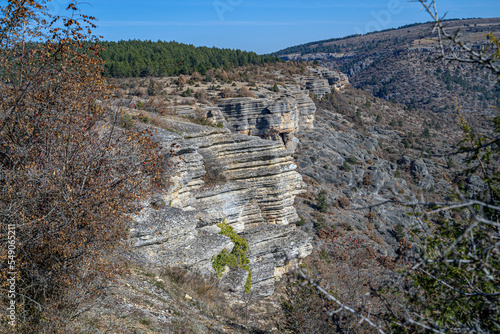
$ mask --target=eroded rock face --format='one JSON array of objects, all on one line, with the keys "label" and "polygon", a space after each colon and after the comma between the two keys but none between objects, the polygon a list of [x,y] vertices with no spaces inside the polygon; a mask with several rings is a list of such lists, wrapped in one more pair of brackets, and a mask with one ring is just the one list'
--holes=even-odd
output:
[{"label": "eroded rock face", "polygon": [[[327,191],[327,203],[333,214],[324,216],[327,223],[334,225],[338,224],[349,225],[353,230],[366,231],[370,225],[372,237],[383,239],[386,244],[390,245],[395,242],[392,232],[397,225],[412,226],[412,219],[407,216],[408,209],[401,206],[383,206],[360,210],[395,196],[403,201],[416,201],[416,196],[407,185],[406,181],[396,176],[398,167],[395,163],[383,159],[376,154],[380,149],[377,139],[378,132],[368,135],[364,135],[352,129],[346,129],[342,130],[341,115],[325,110],[319,110],[316,115],[317,122],[313,131],[305,131],[299,135],[301,143],[296,152],[298,169],[307,183],[306,190],[315,197],[321,189]],[[312,231],[317,220],[314,207],[316,199],[307,197],[297,197],[296,202],[297,211],[306,222],[302,229]],[[389,247],[382,247],[380,242],[378,250],[383,253],[387,251]],[[372,212],[376,218],[370,221],[365,217]],[[409,164],[411,160],[406,158],[404,162]]]},{"label": "eroded rock face", "polygon": [[320,67],[314,68],[308,68],[310,72],[314,73],[318,76],[327,80],[328,84],[334,89],[342,89],[345,85],[349,83],[347,75],[339,71],[330,69],[324,67]]},{"label": "eroded rock face", "polygon": [[268,225],[246,230],[241,234],[248,242],[251,246],[247,255],[250,261],[250,268],[252,272],[252,280],[256,282],[254,285],[255,292],[259,295],[272,295],[274,282],[278,278],[280,269],[286,266],[289,259],[303,258],[311,253],[312,247],[310,242],[304,243],[304,233],[293,225],[279,226]]},{"label": "eroded rock face", "polygon": [[317,96],[317,98],[321,99],[324,95],[331,93],[331,88],[329,83],[327,79],[320,77],[313,76],[311,77],[305,78],[303,81],[307,90],[308,90],[313,94]]},{"label": "eroded rock face", "polygon": [[158,267],[170,266],[193,267],[205,273],[212,271],[212,257],[218,254],[224,249],[231,251],[234,245],[228,237],[218,234],[220,229],[212,224],[218,221],[202,212],[188,211],[170,207],[159,210],[148,208],[142,210],[139,215],[135,216],[130,231],[130,239],[136,254],[148,262]]},{"label": "eroded rock face", "polygon": [[411,172],[412,176],[417,177],[422,176],[420,177],[425,177],[429,175],[429,173],[427,167],[425,163],[422,159],[420,159],[413,161],[411,164]]},{"label": "eroded rock face", "polygon": [[[199,270],[205,274],[214,275],[215,271],[211,266],[212,257],[224,249],[231,250],[233,245],[229,238],[218,234],[220,230],[215,224],[223,220],[233,227],[235,231],[247,239],[249,246],[249,254],[253,289],[259,295],[270,295],[273,291],[276,271],[285,265],[288,256],[291,260],[307,256],[311,251],[311,237],[289,224],[299,219],[293,205],[295,196],[302,191],[303,183],[301,176],[296,172],[297,166],[293,163],[292,152],[278,142],[240,134],[232,134],[228,130],[206,127],[179,120],[170,119],[165,121],[167,127],[173,131],[158,129],[155,139],[166,148],[173,147],[177,154],[168,160],[167,174],[172,185],[162,195],[162,201],[170,206],[159,211],[148,207],[134,218],[134,225],[131,231],[131,241],[137,252],[142,258],[157,266],[182,266]],[[230,270],[222,281],[233,290],[237,291],[243,288],[238,282],[244,282],[244,272]]]},{"label": "eroded rock face", "polygon": [[255,137],[231,133],[223,129],[208,128],[185,122],[170,121],[168,127],[184,134],[183,138],[171,132],[161,131],[157,133],[158,139],[166,142],[165,146],[170,146],[172,142],[178,143],[177,157],[173,158],[168,171],[172,185],[164,196],[165,202],[173,206],[187,210],[196,209],[221,212],[228,223],[232,224],[238,222],[237,230],[242,226],[253,226],[264,222],[284,225],[298,220],[293,204],[295,196],[300,193],[303,184],[301,177],[296,171],[296,166],[293,162],[292,152],[284,148],[280,143]]},{"label": "eroded rock face", "polygon": [[180,116],[189,117],[205,117],[215,123],[221,123],[232,132],[246,135],[255,136],[283,143],[288,150],[296,150],[298,142],[296,134],[300,131],[312,129],[314,125],[316,106],[310,96],[314,95],[319,99],[337,89],[344,87],[348,82],[347,76],[340,72],[322,67],[309,67],[307,76],[295,75],[296,84],[280,85],[279,92],[273,92],[264,88],[255,92],[256,97],[247,97],[225,98],[218,101],[217,105],[176,106],[174,112]]},{"label": "eroded rock face", "polygon": [[313,101],[306,92],[298,90],[288,89],[286,93],[282,94],[269,94],[259,98],[244,97],[223,99],[219,101],[219,106],[229,128],[232,132],[255,136],[276,141],[282,141],[287,148],[292,150],[295,148],[293,139],[297,131],[304,129],[313,127],[314,115],[316,108]]},{"label": "eroded rock face", "polygon": [[[312,237],[290,224],[300,220],[294,206],[295,196],[303,192],[304,183],[292,156],[299,143],[297,136],[298,131],[313,131],[316,107],[309,94],[315,94],[319,97],[329,93],[343,80],[337,72],[319,68],[298,81],[297,85],[281,86],[280,92],[260,91],[255,98],[249,97],[221,99],[217,105],[189,106],[179,106],[176,114],[185,117],[206,117],[216,123],[224,123],[224,129],[197,125],[180,118],[170,117],[162,119],[162,129],[156,129],[155,139],[168,153],[172,148],[176,154],[168,156],[165,174],[170,186],[153,200],[167,204],[166,208],[157,210],[152,206],[147,206],[136,216],[130,234],[130,240],[138,255],[144,260],[156,266],[180,266],[195,269],[206,275],[215,275],[211,260],[224,249],[230,251],[234,245],[228,237],[219,234],[220,230],[216,225],[223,220],[248,241],[249,248],[248,253],[252,275],[252,289],[256,295],[267,296],[274,292],[274,282],[286,272],[291,263],[310,254]],[[247,273],[243,270],[233,268],[226,271],[220,283],[232,291],[243,291]],[[339,164],[355,147],[341,138],[332,138],[332,144],[346,153],[338,156]],[[378,169],[373,171],[376,188],[382,188],[388,180],[377,178]],[[393,167],[380,165],[379,169]],[[367,141],[367,146],[375,144]]]}]

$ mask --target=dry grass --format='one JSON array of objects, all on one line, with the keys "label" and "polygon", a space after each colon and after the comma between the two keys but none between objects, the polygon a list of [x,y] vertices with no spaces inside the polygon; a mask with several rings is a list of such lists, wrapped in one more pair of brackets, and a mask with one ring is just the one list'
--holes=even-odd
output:
[{"label": "dry grass", "polygon": [[217,279],[204,276],[196,272],[177,267],[167,267],[160,270],[152,268],[133,265],[129,273],[109,286],[106,291],[106,298],[96,301],[94,305],[71,322],[72,328],[70,332],[81,333],[94,333],[103,332],[132,334],[133,333],[212,333],[212,328],[216,332],[241,333],[255,333],[254,329],[250,328],[245,318],[245,303],[236,303],[219,288],[219,283]]},{"label": "dry grass", "polygon": [[343,196],[345,197],[340,197],[337,202],[339,207],[343,208],[347,208],[350,204],[350,200],[347,197]]},{"label": "dry grass", "polygon": [[256,97],[254,93],[249,90],[248,89],[247,87],[243,86],[238,91],[238,95],[241,97],[251,97],[255,98]]},{"label": "dry grass", "polygon": [[159,276],[166,281],[170,281],[174,283],[179,290],[182,291],[182,298],[184,292],[188,294],[196,300],[201,301],[217,314],[231,318],[235,318],[238,316],[229,305],[227,298],[219,287],[219,281],[214,277],[208,277],[186,269],[178,267],[166,267],[161,271]]}]

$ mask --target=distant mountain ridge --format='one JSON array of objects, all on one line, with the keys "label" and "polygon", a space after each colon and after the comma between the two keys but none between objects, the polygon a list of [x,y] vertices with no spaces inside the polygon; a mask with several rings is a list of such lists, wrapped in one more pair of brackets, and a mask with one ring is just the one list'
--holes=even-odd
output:
[{"label": "distant mountain ridge", "polygon": [[[446,69],[442,63],[434,61],[439,57],[436,37],[432,35],[432,23],[406,25],[396,29],[389,29],[364,35],[355,35],[342,38],[313,42],[285,49],[274,53],[284,60],[307,61],[317,60],[322,65],[340,70],[348,75],[354,87],[364,89],[378,97],[405,104],[410,108],[422,108],[436,112],[452,112],[455,107],[455,92],[459,106],[463,111],[484,114],[490,113],[490,106],[497,105],[500,94],[495,88],[496,78],[486,72],[472,75],[469,66],[453,64]],[[460,30],[464,41],[478,50],[486,49],[488,42],[485,35],[490,32],[500,35],[500,18],[449,20],[444,23],[450,32]]]},{"label": "distant mountain ridge", "polygon": [[[404,25],[397,28],[391,28],[369,32],[363,35],[359,34],[355,34],[349,35],[342,37],[333,38],[317,41],[310,42],[290,47],[271,53],[271,55],[287,55],[287,54],[300,52],[304,54],[315,52],[328,52],[326,51],[319,51],[329,47],[328,43],[340,41],[358,37],[367,36],[381,33],[423,25],[432,24],[429,20],[428,22],[418,23],[413,23]],[[444,20],[444,22],[449,21],[478,20],[482,18],[468,18],[466,19],[452,19]]]},{"label": "distant mountain ridge", "polygon": [[305,54],[315,52],[334,52],[325,50],[341,50],[339,52],[343,49],[338,45],[338,49],[328,45],[328,43],[340,41],[358,37],[366,36],[395,30],[407,28],[419,25],[431,23],[432,22],[426,22],[424,23],[414,23],[401,26],[397,28],[390,28],[378,31],[369,32],[363,35],[359,34],[355,34],[349,35],[342,37],[333,38],[301,44],[283,49],[276,52],[271,53],[271,55],[278,55],[276,56],[286,55],[292,53],[297,53],[299,52]]}]

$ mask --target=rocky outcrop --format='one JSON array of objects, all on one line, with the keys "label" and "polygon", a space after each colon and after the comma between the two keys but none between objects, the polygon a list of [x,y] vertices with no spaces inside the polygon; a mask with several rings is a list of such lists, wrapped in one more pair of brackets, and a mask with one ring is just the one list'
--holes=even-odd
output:
[{"label": "rocky outcrop", "polygon": [[314,129],[314,124],[316,109],[317,111],[315,104],[306,92],[299,91],[298,86],[295,91],[297,92],[293,95],[297,104],[297,108],[299,112],[299,118],[298,131]]},{"label": "rocky outcrop", "polygon": [[319,95],[317,96],[322,97],[322,91],[330,92],[326,89],[325,80],[326,80],[331,92],[331,89],[337,90],[342,89],[345,85],[349,84],[348,76],[342,72],[324,67],[308,67],[308,70],[316,76],[310,77],[305,79],[306,84],[313,79],[316,78],[315,83],[309,86],[312,88],[311,93]]},{"label": "rocky outcrop", "polygon": [[[228,237],[218,235],[219,229],[216,224],[224,219],[237,233],[244,235],[248,242],[253,287],[259,295],[272,294],[274,283],[275,272],[280,273],[279,269],[285,265],[288,253],[291,260],[303,257],[311,252],[310,237],[289,224],[299,219],[293,205],[295,196],[300,193],[303,186],[302,178],[296,171],[297,166],[293,163],[292,152],[286,149],[281,143],[256,137],[230,133],[228,130],[196,125],[179,119],[163,119],[164,127],[171,130],[156,129],[155,139],[166,148],[172,147],[176,153],[169,157],[166,173],[169,177],[170,186],[161,196],[161,201],[169,206],[165,209],[157,210],[147,207],[136,217],[131,234],[132,243],[141,257],[157,266],[184,266],[197,269],[206,274],[215,274],[210,260],[223,249],[231,250],[232,244]],[[243,272],[231,269],[223,280],[229,287],[242,280]]]},{"label": "rocky outcrop", "polygon": [[296,166],[293,162],[292,152],[284,148],[280,143],[251,136],[232,134],[226,130],[200,126],[191,123],[174,120],[166,120],[165,125],[176,132],[183,133],[183,137],[170,131],[158,131],[157,136],[167,143],[175,142],[178,146],[176,149],[177,155],[172,161],[168,171],[171,185],[164,197],[165,201],[173,206],[187,210],[197,209],[222,212],[226,221],[232,224],[238,222],[242,225],[257,225],[263,221],[273,224],[287,224],[298,220],[293,205],[294,196],[301,192],[302,182],[301,176],[296,172]]},{"label": "rocky outcrop", "polygon": [[[234,246],[230,238],[219,234],[217,223],[224,221],[248,241],[253,292],[263,297],[273,293],[275,280],[288,271],[289,264],[312,253],[312,237],[292,224],[300,220],[294,205],[296,196],[304,192],[305,185],[292,156],[299,144],[302,150],[314,141],[313,150],[332,164],[330,169],[321,170],[322,183],[339,188],[339,193],[335,199],[345,196],[355,200],[356,194],[350,194],[369,176],[371,184],[362,191],[363,196],[388,195],[403,181],[394,179],[395,165],[377,158],[372,152],[378,149],[377,140],[372,138],[359,139],[351,133],[333,132],[321,126],[318,132],[314,128],[316,108],[310,94],[322,96],[343,80],[337,72],[321,68],[309,72],[313,75],[301,79],[297,85],[281,86],[280,92],[259,91],[256,97],[227,98],[219,100],[217,104],[178,106],[176,113],[182,117],[168,116],[157,122],[162,127],[155,129],[154,139],[165,149],[165,173],[169,185],[164,192],[155,196],[135,218],[129,237],[139,258],[158,267],[179,266],[195,269],[206,275],[215,275],[211,260],[223,250],[231,251]],[[248,272],[237,268],[228,268],[221,280],[221,285],[232,291],[243,291]],[[353,153],[360,162],[375,160],[370,168],[353,168],[348,174],[342,167]],[[197,125],[188,121],[186,117],[205,117],[215,123],[224,123],[224,128]],[[299,159],[300,167],[305,176],[318,178],[316,168],[311,169],[307,161]],[[297,136],[305,140],[305,145],[300,143]]]},{"label": "rocky outcrop", "polygon": [[313,102],[307,93],[297,90],[287,89],[287,92],[279,94],[267,94],[259,98],[244,97],[238,98],[229,98],[220,100],[218,106],[220,107],[229,128],[232,132],[261,137],[262,138],[283,142],[286,147],[293,150],[296,144],[294,140],[296,132],[302,129],[311,128],[313,124],[316,108]]},{"label": "rocky outcrop", "polygon": [[335,89],[340,89],[344,87],[345,85],[349,83],[349,79],[346,74],[336,70],[332,70],[324,67],[320,67],[318,68],[309,68],[310,72],[316,73],[323,78],[327,79],[330,86]]},{"label": "rocky outcrop", "polygon": [[320,77],[314,76],[313,76],[303,79],[303,81],[305,88],[318,98],[321,99],[323,96],[332,92],[330,85],[327,79]]},{"label": "rocky outcrop", "polygon": [[427,167],[425,163],[422,159],[416,159],[418,160],[414,160],[411,164],[411,173],[413,177],[425,177],[429,175],[429,173]]},{"label": "rocky outcrop", "polygon": [[292,259],[303,258],[310,254],[312,250],[310,239],[306,239],[310,242],[304,242],[304,233],[293,225],[279,226],[267,225],[245,231],[241,234],[248,242],[251,246],[247,255],[250,261],[250,268],[252,272],[252,279],[255,283],[255,292],[259,295],[269,295],[273,293],[273,288],[275,280],[281,277],[287,270],[288,261]]},{"label": "rocky outcrop", "polygon": [[[294,150],[298,143],[296,135],[299,131],[313,128],[316,106],[310,95],[315,95],[318,99],[332,92],[332,89],[339,89],[348,83],[347,76],[340,72],[322,67],[310,67],[308,70],[309,76],[294,76],[297,83],[284,86],[280,86],[280,92],[260,91],[256,93],[257,97],[242,97],[221,99],[216,106],[202,107],[205,115],[215,123],[223,122],[225,127],[236,133],[254,136],[281,142],[289,149]],[[185,106],[181,113],[186,114]]]},{"label": "rocky outcrop", "polygon": [[310,67],[308,70],[309,76],[295,76],[296,84],[291,84],[281,87],[279,92],[259,91],[255,93],[257,97],[247,97],[225,98],[218,101],[217,105],[175,106],[173,112],[178,115],[185,117],[205,117],[215,124],[223,123],[224,127],[235,133],[259,137],[283,143],[287,149],[294,150],[298,143],[296,134],[302,130],[312,129],[314,125],[314,119],[316,111],[316,105],[309,95],[315,95],[318,99],[332,92],[332,89],[339,89],[348,83],[347,76],[340,72],[322,67]]},{"label": "rocky outcrop", "polygon": [[[410,171],[410,175],[417,181],[417,186],[422,189],[428,191],[436,187],[436,183],[434,178],[427,165],[431,166],[435,165],[430,160],[427,164],[423,159],[412,160],[406,156],[403,156],[397,161],[399,165],[406,169]],[[441,184],[439,188],[443,190],[447,188],[447,184]],[[436,172],[439,173],[438,169]]]},{"label": "rocky outcrop", "polygon": [[220,229],[210,224],[217,223],[217,219],[202,212],[186,211],[167,206],[166,208],[159,210],[148,208],[143,209],[139,215],[135,216],[130,231],[130,239],[137,255],[146,261],[158,267],[173,266],[196,268],[205,273],[212,271],[212,257],[217,255],[224,249],[231,251],[234,245],[229,238],[218,234]]}]

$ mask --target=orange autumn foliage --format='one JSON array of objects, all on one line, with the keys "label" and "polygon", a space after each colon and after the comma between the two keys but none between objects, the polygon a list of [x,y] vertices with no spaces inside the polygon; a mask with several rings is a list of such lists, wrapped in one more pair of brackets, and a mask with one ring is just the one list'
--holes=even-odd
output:
[{"label": "orange autumn foliage", "polygon": [[162,160],[159,149],[146,131],[128,130],[119,127],[120,110],[105,108],[110,91],[106,80],[101,76],[103,65],[92,31],[95,18],[80,14],[76,1],[67,7],[68,17],[52,16],[42,1],[8,1],[0,10],[0,264],[0,286],[4,302],[9,302],[7,296],[9,272],[7,246],[8,225],[15,226],[15,238],[16,326],[10,328],[5,307],[0,312],[0,330],[38,333],[63,331],[71,317],[99,292],[108,278],[112,277],[120,266],[117,254],[125,247],[130,213],[136,209],[139,199],[155,186],[164,186],[161,170]]}]

